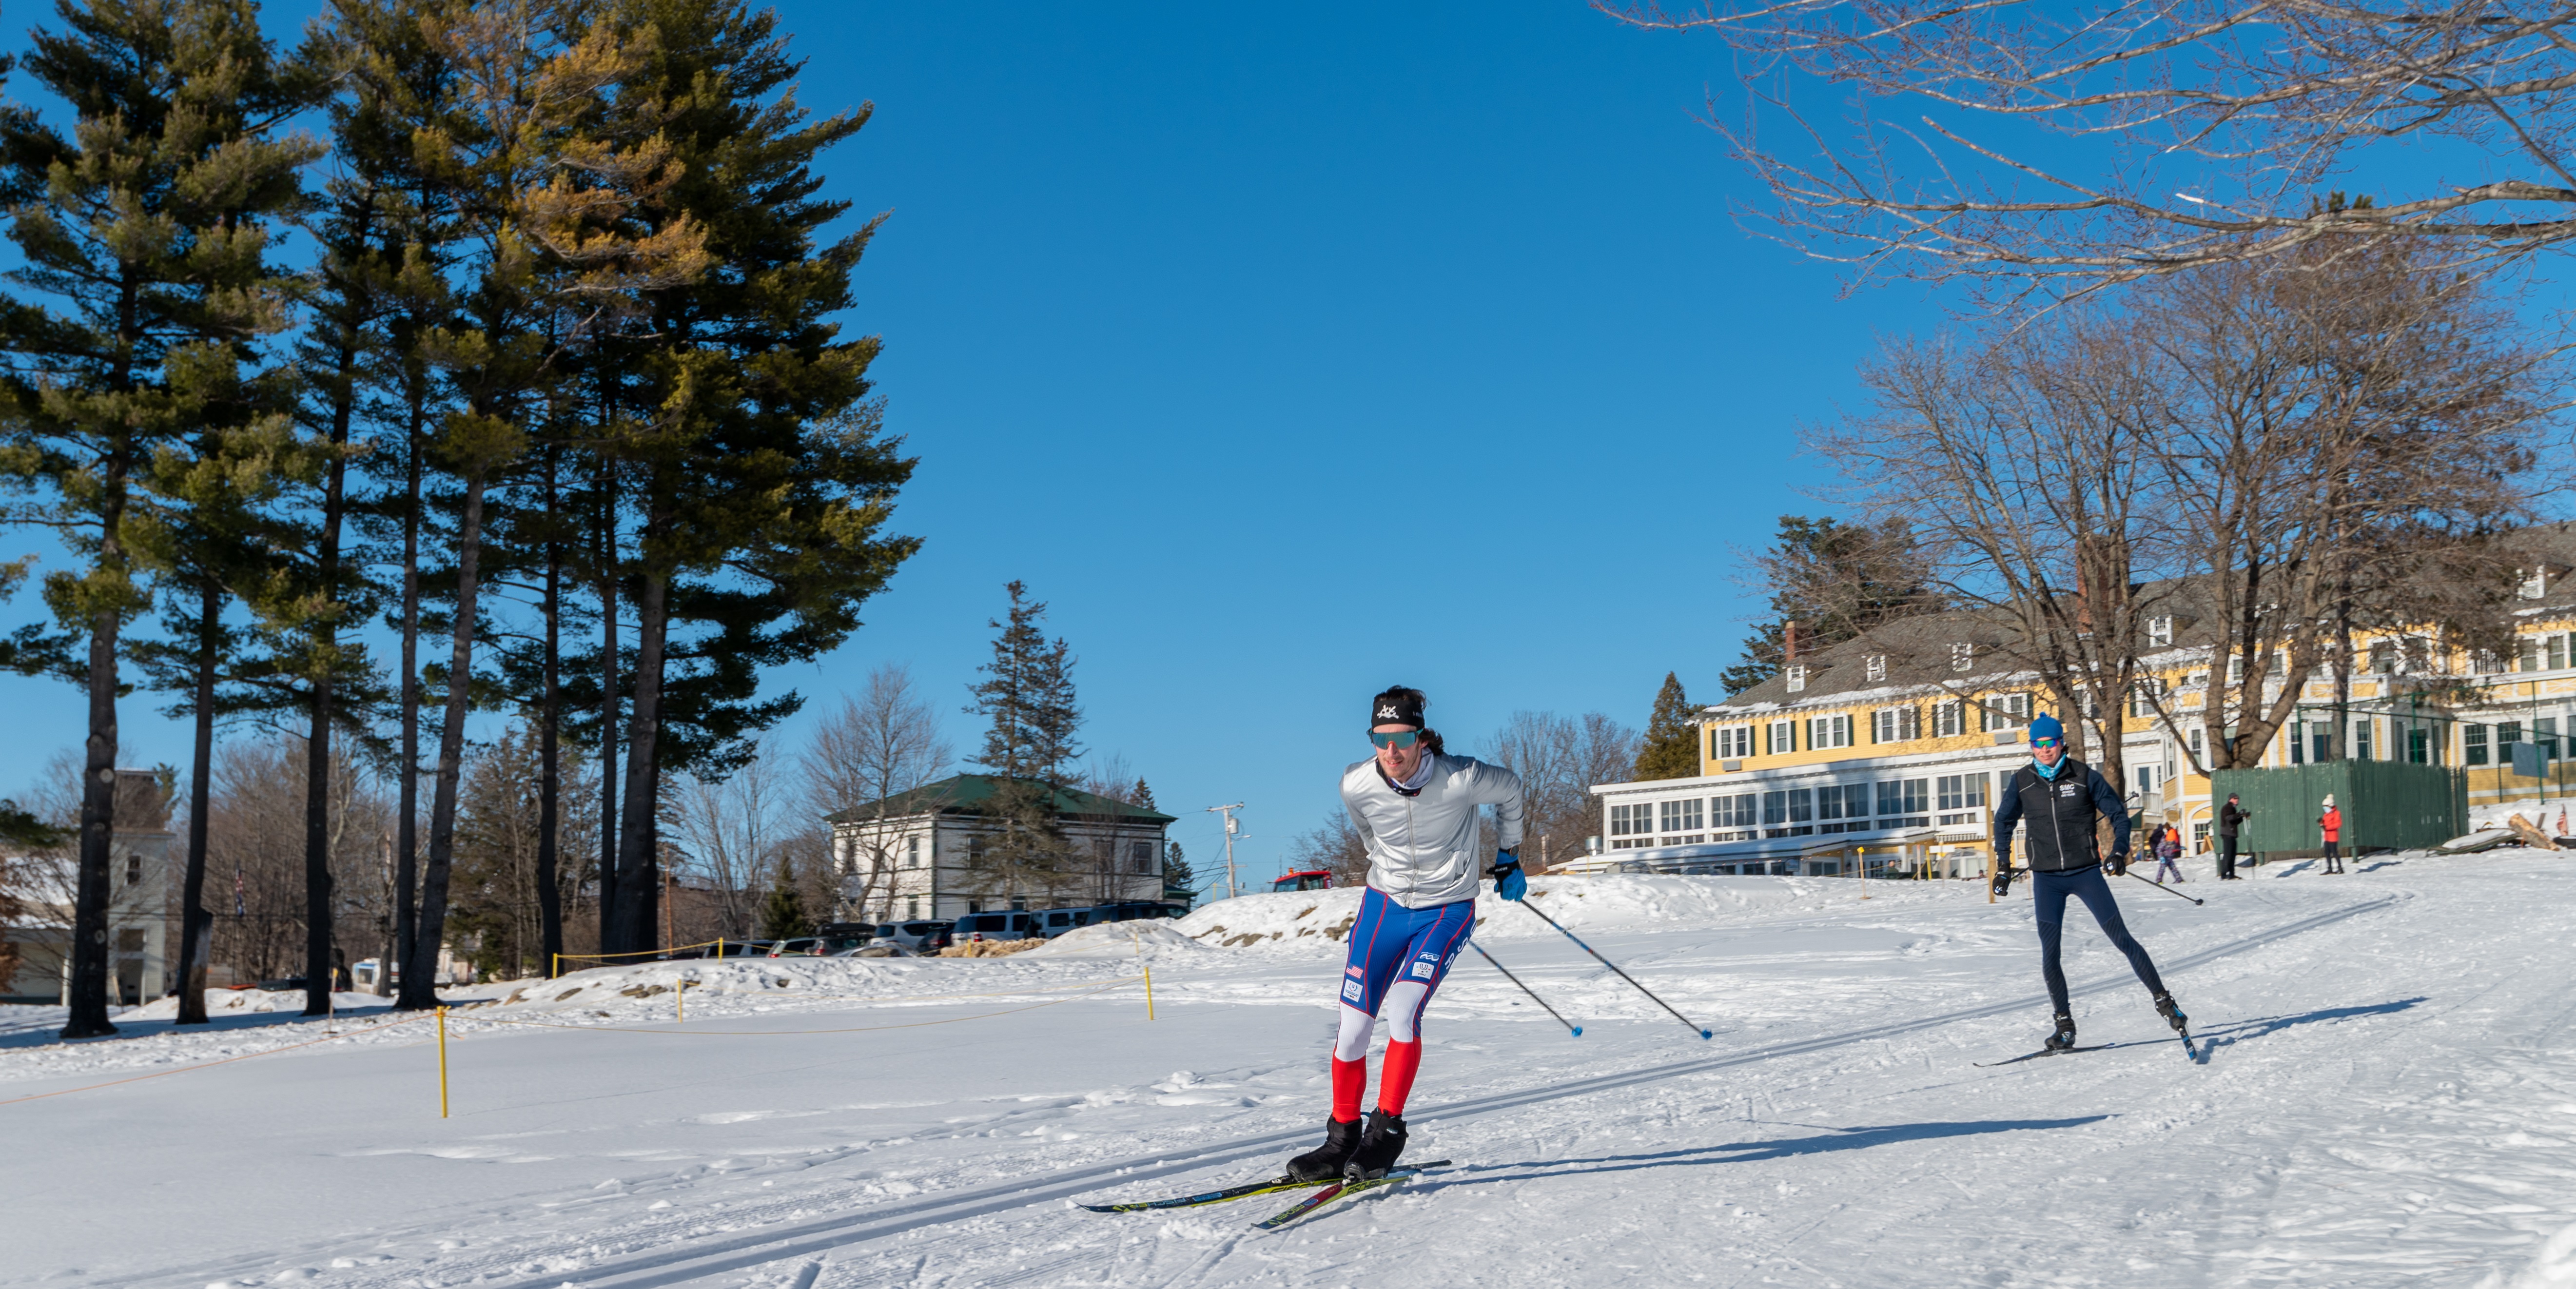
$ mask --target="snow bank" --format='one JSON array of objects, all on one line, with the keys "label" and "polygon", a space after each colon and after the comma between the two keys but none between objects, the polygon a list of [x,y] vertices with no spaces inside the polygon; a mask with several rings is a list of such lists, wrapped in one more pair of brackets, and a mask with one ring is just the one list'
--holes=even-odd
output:
[{"label": "snow bank", "polygon": [[2472,832],[2506,828],[2509,817],[2518,813],[2551,836],[2576,835],[2560,825],[2560,815],[2567,815],[2570,825],[2576,825],[2576,798],[2547,798],[2536,800],[2501,802],[2473,805],[2469,811]]},{"label": "snow bank", "polygon": [[[1720,926],[1775,912],[1821,908],[1853,897],[1859,886],[1854,880],[1823,878],[1596,874],[1533,878],[1530,891],[1550,916],[1568,929],[1657,930]],[[1320,891],[1258,894],[1217,902],[1168,925],[1204,945],[1233,948],[1280,943],[1340,943],[1356,918],[1364,890],[1346,888]],[[1550,937],[1557,933],[1542,920],[1513,910],[1487,888],[1477,899],[1478,937],[1492,939]],[[1871,882],[1873,898],[1955,899],[1961,883]]]},{"label": "snow bank", "polygon": [[1049,958],[1102,958],[1135,960],[1140,956],[1150,961],[1177,954],[1186,956],[1206,953],[1208,947],[1175,929],[1174,924],[1156,921],[1130,921],[1082,927],[1049,941],[1044,946],[1028,951],[1026,956]]},{"label": "snow bank", "polygon": [[[306,997],[304,991],[274,992],[255,989],[208,989],[206,993],[207,1015],[214,1016],[280,1012],[303,1013]],[[332,993],[333,1009],[340,1013],[381,1010],[390,1006],[393,1000],[368,993],[341,991]],[[150,1020],[176,1020],[180,999],[174,994],[138,1007],[123,1009],[117,1019]]]}]

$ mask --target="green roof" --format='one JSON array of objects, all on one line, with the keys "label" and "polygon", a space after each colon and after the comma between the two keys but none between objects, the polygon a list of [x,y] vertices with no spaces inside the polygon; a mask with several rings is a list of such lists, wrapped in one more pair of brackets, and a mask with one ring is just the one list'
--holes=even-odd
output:
[{"label": "green roof", "polygon": [[[826,821],[835,823],[926,814],[979,815],[985,813],[985,805],[993,796],[1002,776],[960,774],[900,794],[826,815]],[[1168,824],[1177,820],[1172,816],[1068,787],[1054,788],[1048,806],[1057,815],[1149,824]]]}]

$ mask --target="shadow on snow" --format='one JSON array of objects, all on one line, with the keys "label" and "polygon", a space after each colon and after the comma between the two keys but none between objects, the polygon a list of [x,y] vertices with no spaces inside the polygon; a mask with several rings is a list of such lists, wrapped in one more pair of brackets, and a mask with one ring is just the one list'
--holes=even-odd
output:
[{"label": "shadow on snow", "polygon": [[2069,1118],[1939,1122],[1822,1129],[1812,1136],[1707,1146],[1648,1154],[1488,1165],[1463,1169],[1463,1173],[1495,1173],[1491,1176],[1444,1176],[1438,1180],[1418,1180],[1409,1188],[1417,1191],[1549,1177],[1611,1173],[1666,1166],[1747,1163],[1904,1143],[2018,1131],[2052,1130],[2085,1126],[2108,1119],[2107,1113]]}]

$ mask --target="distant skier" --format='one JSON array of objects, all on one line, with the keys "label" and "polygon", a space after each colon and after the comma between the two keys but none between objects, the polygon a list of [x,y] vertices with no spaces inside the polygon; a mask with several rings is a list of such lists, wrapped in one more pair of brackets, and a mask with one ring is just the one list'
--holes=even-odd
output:
[{"label": "distant skier", "polygon": [[[1391,687],[1372,699],[1370,737],[1377,753],[1346,768],[1340,789],[1346,811],[1365,838],[1371,865],[1359,913],[1348,934],[1347,966],[1341,984],[1340,1028],[1331,1059],[1332,1108],[1323,1145],[1288,1162],[1289,1175],[1302,1180],[1383,1175],[1406,1145],[1403,1111],[1421,1059],[1420,1021],[1425,1005],[1474,927],[1474,902],[1483,873],[1477,859],[1480,806],[1497,806],[1499,833],[1491,874],[1503,899],[1518,900],[1528,886],[1514,853],[1522,838],[1524,792],[1514,772],[1467,757],[1446,755],[1438,733],[1425,726],[1426,697],[1416,689]],[[1383,1012],[1391,1036],[1380,1073],[1377,1107],[1362,1130],[1359,1107],[1367,1078],[1365,1058],[1374,1020]]]},{"label": "distant skier", "polygon": [[2059,951],[2065,902],[2070,893],[2084,902],[2109,942],[2125,954],[2141,982],[2150,990],[2157,1010],[2178,1033],[2188,1020],[2165,989],[2148,954],[2126,928],[2103,874],[2096,838],[2096,818],[2108,818],[2114,833],[2108,867],[2112,875],[2125,875],[2132,823],[2121,799],[2097,770],[2065,755],[2063,726],[2057,718],[2042,714],[2028,727],[2032,762],[2013,773],[1994,813],[1993,848],[1998,861],[1992,885],[1998,895],[2007,892],[2014,873],[2007,861],[2013,834],[2025,815],[2031,820],[2026,852],[2034,884],[2034,916],[2041,945],[2043,974],[2054,1009],[2055,1032],[2045,1041],[2048,1051],[2072,1049],[2076,1038]]},{"label": "distant skier", "polygon": [[2326,863],[2324,874],[2341,874],[2345,871],[2341,862],[2339,846],[2342,817],[2332,794],[2323,797],[2321,814],[2318,820],[2322,839],[2322,854]]},{"label": "distant skier", "polygon": [[2184,881],[2178,863],[2183,850],[2179,828],[2167,823],[2154,832],[2152,845],[2157,860],[2156,881],[2170,880],[2178,885]]}]

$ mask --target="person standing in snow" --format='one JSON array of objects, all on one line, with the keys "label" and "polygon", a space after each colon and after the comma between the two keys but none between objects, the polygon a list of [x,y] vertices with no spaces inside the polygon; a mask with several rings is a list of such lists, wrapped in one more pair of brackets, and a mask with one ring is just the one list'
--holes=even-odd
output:
[{"label": "person standing in snow", "polygon": [[[2045,1041],[2047,1051],[2072,1049],[2076,1036],[2059,949],[2066,901],[2070,894],[2084,903],[2111,944],[2125,954],[2139,979],[2150,991],[2157,1010],[2178,1033],[2188,1021],[2164,987],[2148,954],[2127,930],[2102,871],[2106,862],[2097,853],[2096,820],[2107,818],[2114,834],[2107,866],[2112,875],[2126,874],[2132,823],[2120,797],[2097,770],[2066,755],[2064,727],[2057,718],[2042,713],[2028,727],[2032,762],[2011,774],[1994,814],[1992,845],[1999,860],[2009,856],[2013,834],[2026,815],[2031,822],[2025,852],[2034,885],[2034,916],[2042,952],[2042,971],[2054,1010],[2054,1033]],[[2000,861],[1992,884],[1997,895],[2007,892],[2015,870]]]},{"label": "person standing in snow", "polygon": [[[1475,925],[1474,904],[1486,866],[1479,862],[1480,806],[1497,807],[1498,848],[1489,871],[1502,898],[1520,900],[1528,885],[1515,855],[1523,832],[1523,789],[1514,772],[1467,757],[1446,755],[1439,736],[1425,725],[1426,698],[1420,691],[1398,685],[1372,699],[1369,735],[1376,754],[1346,767],[1341,779],[1342,803],[1365,840],[1371,863],[1360,910],[1348,934],[1338,1036],[1331,1054],[1332,1105],[1323,1146],[1290,1159],[1287,1173],[1298,1180],[1382,1176],[1405,1148],[1404,1108],[1421,1060],[1420,1020],[1425,1006]],[[1362,1128],[1359,1109],[1367,1078],[1365,1058],[1374,1022],[1383,1014],[1391,1037],[1381,1065],[1376,1109]]]},{"label": "person standing in snow", "polygon": [[2322,839],[2322,853],[2326,863],[2324,874],[2340,874],[2344,872],[2339,851],[2339,843],[2342,818],[2332,795],[2328,794],[2323,798],[2321,814],[2318,820]]},{"label": "person standing in snow", "polygon": [[2218,848],[2219,880],[2241,880],[2235,872],[2235,860],[2240,832],[2244,821],[2250,817],[2250,813],[2242,811],[2238,794],[2230,794],[2218,814]]}]

